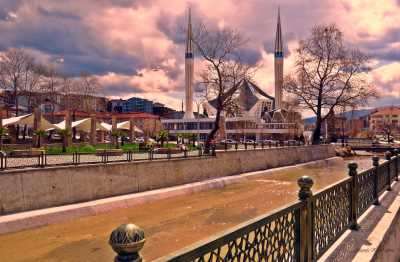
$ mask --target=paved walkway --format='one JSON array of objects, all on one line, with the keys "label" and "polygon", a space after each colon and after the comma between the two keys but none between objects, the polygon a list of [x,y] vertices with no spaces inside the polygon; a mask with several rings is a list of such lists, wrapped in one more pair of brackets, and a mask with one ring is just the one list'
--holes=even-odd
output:
[{"label": "paved walkway", "polygon": [[[146,261],[150,261],[154,259],[186,246],[211,235],[286,204],[296,199],[298,190],[296,182],[299,177],[306,174],[312,176],[315,182],[314,192],[335,182],[346,177],[347,166],[343,163],[327,166],[300,167],[278,171],[271,174],[258,176],[245,182],[230,185],[224,188],[211,190],[184,196],[180,196],[134,207],[130,209],[120,209],[104,214],[76,219],[71,221],[0,236],[0,255],[10,261],[113,261],[114,254],[107,243],[110,232],[119,224],[131,222],[141,226],[145,231],[147,241],[142,253]],[[364,168],[370,165],[370,160],[362,161],[361,167]]]}]

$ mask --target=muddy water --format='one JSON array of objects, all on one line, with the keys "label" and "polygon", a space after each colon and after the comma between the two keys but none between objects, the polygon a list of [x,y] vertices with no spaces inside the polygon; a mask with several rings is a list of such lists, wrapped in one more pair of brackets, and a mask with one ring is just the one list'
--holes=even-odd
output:
[{"label": "muddy water", "polygon": [[[142,253],[147,262],[186,246],[220,231],[289,203],[297,198],[298,188],[296,182],[301,175],[310,175],[314,180],[315,184],[313,188],[315,192],[335,182],[347,177],[346,173],[348,160],[344,161],[340,160],[333,163],[322,163],[318,165],[296,167],[267,174],[253,177],[247,181],[229,185],[225,188],[206,191],[185,196],[181,196],[135,207],[130,209],[122,209],[95,216],[81,218],[70,221],[0,236],[0,261],[113,261],[114,254],[107,243],[109,234],[118,224],[131,222],[140,226],[145,230],[147,241]],[[367,169],[371,163],[370,158],[352,159],[359,163],[360,169]]]}]

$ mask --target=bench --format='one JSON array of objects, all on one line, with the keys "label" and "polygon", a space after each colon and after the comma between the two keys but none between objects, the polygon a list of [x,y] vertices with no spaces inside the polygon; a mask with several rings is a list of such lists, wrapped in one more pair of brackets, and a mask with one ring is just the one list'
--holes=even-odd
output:
[{"label": "bench", "polygon": [[96,152],[96,156],[122,156],[123,154],[123,150],[121,149],[97,149]]},{"label": "bench", "polygon": [[18,158],[24,158],[37,157],[41,156],[46,152],[43,150],[37,150],[32,149],[28,150],[15,150],[11,151],[8,155],[9,157]]}]

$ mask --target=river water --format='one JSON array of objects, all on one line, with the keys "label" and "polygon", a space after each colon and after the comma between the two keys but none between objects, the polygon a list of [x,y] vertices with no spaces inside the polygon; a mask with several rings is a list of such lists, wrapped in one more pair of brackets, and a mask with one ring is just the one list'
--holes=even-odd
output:
[{"label": "river water", "polygon": [[347,177],[347,164],[352,161],[358,162],[360,171],[371,167],[371,157],[359,157],[353,159],[329,161],[323,161],[318,164],[302,165],[284,169],[280,169],[253,177],[246,181],[229,185],[223,188],[204,191],[184,196],[175,197],[141,205],[127,209],[120,209],[94,216],[80,218],[69,221],[4,235],[0,235],[0,261],[113,261],[114,254],[107,242],[110,232],[118,225],[124,223],[135,223],[144,229],[147,241],[142,253],[145,260],[149,261],[172,252],[250,219],[285,205],[297,199],[298,188],[297,179],[304,175],[311,176],[314,180],[313,192],[315,192]]}]

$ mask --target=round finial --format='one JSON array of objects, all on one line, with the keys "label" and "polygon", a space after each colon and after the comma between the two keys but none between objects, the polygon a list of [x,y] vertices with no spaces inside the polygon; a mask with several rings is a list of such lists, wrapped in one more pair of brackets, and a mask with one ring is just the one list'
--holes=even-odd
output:
[{"label": "round finial", "polygon": [[386,151],[385,154],[385,158],[386,160],[390,160],[392,155],[390,151]]},{"label": "round finial", "polygon": [[349,174],[351,176],[353,176],[357,174],[357,172],[358,164],[356,162],[352,162],[348,164]]},{"label": "round finial", "polygon": [[377,167],[375,166],[379,166],[379,160],[380,160],[379,156],[376,155],[372,157],[373,165],[373,166]]},{"label": "round finial", "polygon": [[304,200],[313,195],[311,189],[314,183],[311,177],[307,176],[301,176],[297,181],[298,184],[300,188],[299,193],[298,195],[300,200]]},{"label": "round finial", "polygon": [[399,148],[398,150],[397,148],[393,150],[394,157],[395,155],[396,157],[399,153]]},{"label": "round finial", "polygon": [[358,164],[356,162],[352,162],[348,164],[348,168],[351,169],[357,169],[358,168]]},{"label": "round finial", "polygon": [[145,242],[145,238],[144,231],[139,227],[133,224],[122,224],[114,230],[112,232],[109,239],[109,243],[113,250],[119,255],[115,259],[116,262],[121,261],[138,262],[143,261],[138,252],[143,248]]}]

